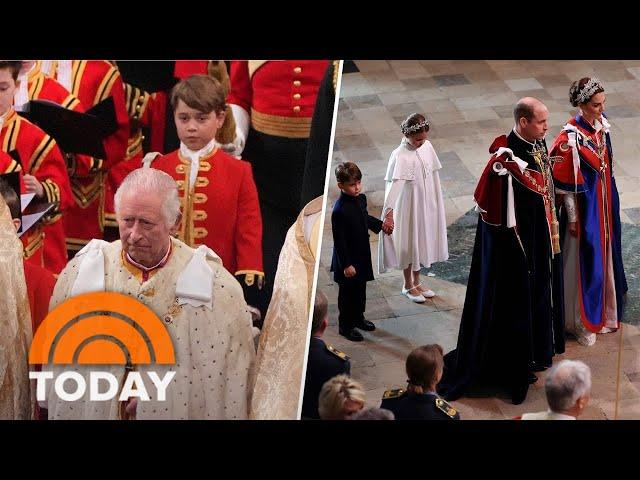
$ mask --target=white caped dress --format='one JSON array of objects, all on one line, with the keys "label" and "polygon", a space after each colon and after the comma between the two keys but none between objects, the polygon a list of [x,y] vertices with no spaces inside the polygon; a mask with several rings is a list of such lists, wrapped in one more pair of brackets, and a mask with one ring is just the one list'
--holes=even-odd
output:
[{"label": "white caped dress", "polygon": [[383,219],[389,209],[393,209],[393,214],[395,227],[391,236],[381,232],[378,251],[378,273],[384,273],[388,268],[405,269],[411,263],[413,272],[419,270],[421,266],[429,268],[435,262],[445,261],[449,258],[444,204],[438,171],[442,166],[432,145],[428,140],[417,149],[404,138],[400,146],[391,153],[386,174],[385,200],[382,212]]}]

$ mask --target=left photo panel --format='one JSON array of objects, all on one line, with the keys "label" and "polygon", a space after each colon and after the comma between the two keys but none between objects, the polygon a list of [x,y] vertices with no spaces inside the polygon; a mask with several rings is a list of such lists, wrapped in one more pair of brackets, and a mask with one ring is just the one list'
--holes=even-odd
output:
[{"label": "left photo panel", "polygon": [[83,420],[299,419],[300,409],[324,214],[327,168],[343,62],[336,60],[219,61],[0,60],[0,290],[0,419]]}]

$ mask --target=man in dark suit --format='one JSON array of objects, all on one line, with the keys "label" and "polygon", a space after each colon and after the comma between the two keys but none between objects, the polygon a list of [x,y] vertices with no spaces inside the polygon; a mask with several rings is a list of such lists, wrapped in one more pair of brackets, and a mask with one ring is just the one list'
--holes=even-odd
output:
[{"label": "man in dark suit", "polygon": [[334,279],[339,285],[338,305],[339,309],[339,333],[351,341],[363,341],[363,336],[356,328],[368,331],[376,330],[374,324],[364,319],[364,313],[366,305],[366,283],[374,279],[372,265],[368,230],[378,233],[382,230],[389,235],[394,230],[392,226],[368,214],[366,196],[360,193],[362,173],[356,164],[348,161],[338,165],[335,170],[338,186],[342,192],[334,206],[332,214],[332,229],[334,245],[331,269],[334,273]]},{"label": "man in dark suit", "polygon": [[321,338],[328,325],[328,303],[327,298],[323,292],[319,290],[316,293],[309,350],[301,418],[319,419],[318,405],[320,392],[324,383],[335,376],[342,374],[350,375],[350,361],[347,355],[324,342]]}]

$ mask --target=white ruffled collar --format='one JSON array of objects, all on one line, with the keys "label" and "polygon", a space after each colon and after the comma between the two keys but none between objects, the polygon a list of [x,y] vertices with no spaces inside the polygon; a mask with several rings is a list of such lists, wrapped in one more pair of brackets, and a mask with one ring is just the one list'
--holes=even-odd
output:
[{"label": "white ruffled collar", "polygon": [[213,139],[200,150],[194,151],[190,149],[182,142],[180,144],[180,151],[181,155],[190,159],[196,158],[197,159],[204,157],[208,155],[213,151],[216,146],[216,141],[214,137]]},{"label": "white ruffled collar", "polygon": [[200,159],[209,155],[218,146],[214,137],[210,142],[201,149],[196,151],[189,149],[182,141],[180,144],[180,154],[185,158],[189,158],[191,165],[189,183],[190,188],[194,185],[198,172]]}]

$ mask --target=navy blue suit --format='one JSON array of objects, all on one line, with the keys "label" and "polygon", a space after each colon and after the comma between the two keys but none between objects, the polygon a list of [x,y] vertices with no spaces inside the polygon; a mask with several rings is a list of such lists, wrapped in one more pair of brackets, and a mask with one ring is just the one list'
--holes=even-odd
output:
[{"label": "navy blue suit", "polygon": [[[339,309],[339,325],[340,331],[349,331],[364,319],[364,313],[366,305],[366,282],[374,280],[368,230],[378,233],[382,230],[382,221],[368,214],[366,197],[363,193],[355,197],[341,193],[333,208],[332,217],[332,228],[334,245],[331,269],[334,273],[334,279],[339,285],[338,305]],[[356,271],[356,276],[349,278],[344,277],[344,269],[352,265]]]}]

